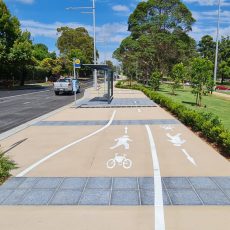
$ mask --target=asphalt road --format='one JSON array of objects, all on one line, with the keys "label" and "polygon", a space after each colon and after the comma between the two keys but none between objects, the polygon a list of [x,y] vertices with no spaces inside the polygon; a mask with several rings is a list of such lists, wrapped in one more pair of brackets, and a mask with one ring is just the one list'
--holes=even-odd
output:
[{"label": "asphalt road", "polygon": [[[18,90],[8,91],[0,91],[0,134],[8,130],[18,126],[26,122],[52,111],[68,104],[74,101],[74,96],[70,95],[65,95],[55,96],[54,92],[52,87],[45,87],[47,88],[35,89]],[[77,94],[77,100],[83,96],[84,89],[92,85],[92,81],[88,81],[90,82],[80,84],[82,88],[82,92]]]}]

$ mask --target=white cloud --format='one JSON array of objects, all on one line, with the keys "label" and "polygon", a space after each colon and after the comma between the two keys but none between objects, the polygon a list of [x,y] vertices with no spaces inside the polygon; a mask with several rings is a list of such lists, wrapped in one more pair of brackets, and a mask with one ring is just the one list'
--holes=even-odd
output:
[{"label": "white cloud", "polygon": [[33,4],[34,2],[34,0],[17,0],[15,1],[20,2],[26,4]]},{"label": "white cloud", "polygon": [[111,8],[115,11],[118,12],[129,12],[130,10],[127,6],[123,5],[115,5]]},{"label": "white cloud", "polygon": [[[190,34],[196,41],[197,41],[201,40],[201,36],[202,37],[205,35],[209,35],[213,37],[215,41],[217,33],[217,29],[216,26],[209,27],[201,26],[195,26],[194,25],[192,33],[191,31]],[[222,36],[227,37],[225,36],[229,36],[230,32],[230,26],[224,28],[220,28],[220,37]]]},{"label": "white cloud", "polygon": [[[100,54],[100,60],[103,60],[105,55],[107,59],[112,60],[112,54],[116,47],[118,47],[120,43],[123,39],[129,35],[129,32],[127,31],[127,27],[126,23],[108,23],[101,26],[96,26],[96,32],[97,48]],[[93,27],[90,25],[86,25],[78,23],[72,22],[67,23],[59,22],[52,23],[48,24],[35,21],[31,20],[21,20],[21,26],[24,31],[26,30],[30,32],[33,37],[44,37],[48,38],[57,39],[58,37],[57,28],[67,26],[72,28],[81,27],[85,27],[93,37]],[[108,54],[104,54],[104,49],[109,49],[105,52]]]},{"label": "white cloud", "polygon": [[[215,23],[217,22],[218,12],[217,10],[211,10],[209,11],[202,11],[204,12],[194,11],[192,12],[193,16],[197,21],[200,21],[203,20],[201,21],[208,20],[210,24],[210,22],[215,22]],[[230,19],[229,21],[230,15],[230,11],[226,10],[222,11],[221,10],[220,17],[220,23],[226,23],[230,24]]]},{"label": "white cloud", "polygon": [[[218,5],[218,0],[184,0],[185,3],[196,3],[200,5],[205,5],[209,6]],[[222,7],[223,6],[230,6],[230,2],[227,0],[221,0]]]}]

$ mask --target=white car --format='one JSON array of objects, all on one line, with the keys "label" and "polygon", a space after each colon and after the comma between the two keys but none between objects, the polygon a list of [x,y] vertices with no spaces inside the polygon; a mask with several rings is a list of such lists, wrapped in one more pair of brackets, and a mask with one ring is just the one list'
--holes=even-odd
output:
[{"label": "white car", "polygon": [[[56,95],[59,95],[61,93],[68,93],[72,94],[74,93],[73,88],[73,81],[72,83],[73,79],[71,78],[62,78],[60,79],[56,82],[54,82],[54,91]],[[76,80],[76,92],[79,93],[80,91],[80,86],[78,80]]]}]

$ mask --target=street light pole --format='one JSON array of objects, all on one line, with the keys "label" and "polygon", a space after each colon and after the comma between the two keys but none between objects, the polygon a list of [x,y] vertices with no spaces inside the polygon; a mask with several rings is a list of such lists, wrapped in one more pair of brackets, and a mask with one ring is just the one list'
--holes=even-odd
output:
[{"label": "street light pole", "polygon": [[[84,13],[88,13],[93,14],[93,30],[94,44],[94,48],[93,52],[94,58],[94,65],[98,64],[97,63],[96,48],[96,9],[95,0],[93,0],[93,4],[92,7],[69,7],[65,9],[69,10],[86,9],[92,9],[92,11],[90,12],[81,12]],[[93,72],[94,82],[94,88],[97,89],[97,71],[95,68]]]},{"label": "street light pole", "polygon": [[[94,35],[94,65],[98,64],[97,63],[96,50],[96,11],[95,4],[95,0],[93,0],[93,9],[92,7],[93,11],[93,27],[94,33],[93,31]],[[94,88],[97,89],[97,71],[98,70],[94,69]]]},{"label": "street light pole", "polygon": [[219,42],[219,32],[220,22],[220,18],[221,0],[219,0],[218,5],[218,13],[217,28],[216,44],[215,62],[214,75],[214,85],[216,85],[217,77],[218,62],[218,58]]}]

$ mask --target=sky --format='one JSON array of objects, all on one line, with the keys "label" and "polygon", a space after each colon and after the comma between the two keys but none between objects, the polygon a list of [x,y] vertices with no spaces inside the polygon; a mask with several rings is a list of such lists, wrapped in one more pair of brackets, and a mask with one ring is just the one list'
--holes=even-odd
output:
[{"label": "sky", "polygon": [[[92,37],[93,35],[93,23],[92,10],[90,9],[67,10],[68,7],[92,7],[92,0],[4,0],[10,10],[12,15],[16,16],[20,21],[22,29],[31,32],[33,43],[43,43],[47,45],[50,51],[55,51],[58,53],[56,42],[58,37],[57,28],[62,26],[66,26],[74,28],[81,26],[85,27],[89,32]],[[112,54],[115,49],[119,47],[120,42],[129,35],[127,24],[129,15],[133,12],[137,5],[142,0],[96,0],[96,46],[99,52],[100,57],[99,62],[103,62],[105,60],[112,60]],[[189,34],[198,42],[202,36],[208,34],[216,38],[216,32],[218,5],[218,0],[182,0],[191,11],[196,21],[193,27],[193,31]],[[225,36],[230,35],[230,0],[221,0],[221,10],[220,33],[221,36]]]}]

